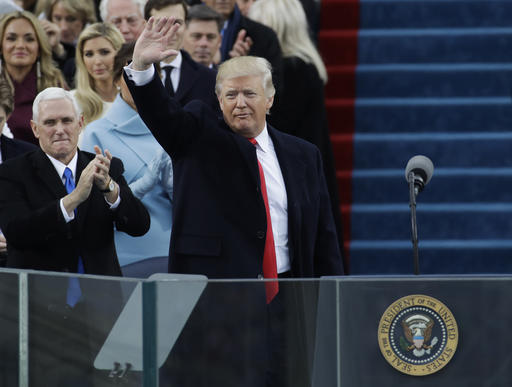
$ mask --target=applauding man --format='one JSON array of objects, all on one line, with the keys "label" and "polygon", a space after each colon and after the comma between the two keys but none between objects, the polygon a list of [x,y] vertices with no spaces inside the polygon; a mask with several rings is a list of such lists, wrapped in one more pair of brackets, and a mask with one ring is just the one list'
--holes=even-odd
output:
[{"label": "applauding man", "polygon": [[[77,147],[78,136],[83,124],[83,119],[71,94],[61,88],[47,88],[34,99],[31,126],[41,148],[0,164],[0,226],[8,242],[7,267],[16,268],[117,276],[121,275],[113,237],[114,227],[133,236],[143,235],[149,228],[149,215],[142,203],[133,196],[123,177],[123,164],[107,151],[103,152],[96,146],[95,154],[79,151]],[[64,277],[32,276],[29,282],[29,338],[30,385],[74,385],[95,379],[93,360],[116,316],[115,312],[120,303],[119,292],[113,281],[83,280]]]},{"label": "applauding man", "polygon": [[[41,148],[22,157],[4,162],[0,169],[0,225],[9,243],[8,267],[73,272],[77,272],[79,255],[83,262],[85,274],[120,275],[113,239],[113,226],[134,236],[145,234],[149,226],[148,213],[140,201],[133,196],[122,175],[123,167],[121,161],[113,158],[107,150],[104,155],[100,149],[96,147],[96,155],[79,151],[77,147],[78,136],[83,124],[83,120],[70,93],[60,88],[47,88],[38,95],[34,102],[32,128]],[[67,170],[71,172],[69,178],[77,187],[73,190],[66,189]]]}]

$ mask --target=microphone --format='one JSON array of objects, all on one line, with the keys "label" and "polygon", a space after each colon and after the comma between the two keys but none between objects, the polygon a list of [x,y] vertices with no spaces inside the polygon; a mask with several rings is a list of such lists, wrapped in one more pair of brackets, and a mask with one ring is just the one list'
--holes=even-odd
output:
[{"label": "microphone", "polygon": [[432,177],[434,171],[434,167],[432,161],[428,157],[421,155],[416,155],[409,160],[406,166],[405,171],[405,178],[409,184],[413,178],[415,196],[424,189]]},{"label": "microphone", "polygon": [[419,276],[419,262],[418,237],[416,215],[416,197],[428,183],[433,175],[434,167],[432,161],[427,157],[422,155],[418,155],[411,158],[406,165],[405,176],[409,186],[409,203],[411,215],[411,224],[413,252],[413,258],[414,274]]}]

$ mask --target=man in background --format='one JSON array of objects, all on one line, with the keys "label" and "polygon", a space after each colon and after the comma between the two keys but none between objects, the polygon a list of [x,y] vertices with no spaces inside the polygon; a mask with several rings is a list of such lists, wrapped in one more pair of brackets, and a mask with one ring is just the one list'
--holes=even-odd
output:
[{"label": "man in background", "polygon": [[114,24],[122,34],[126,43],[136,41],[143,29],[145,22],[143,17],[146,0],[102,0],[100,4],[100,13],[103,21]]},{"label": "man in background", "polygon": [[209,68],[216,68],[216,64],[220,59],[221,31],[223,27],[223,23],[222,16],[209,7],[203,4],[199,4],[193,6],[188,9],[188,14],[186,20],[186,26],[183,44],[184,50],[188,52],[194,61],[200,63]]},{"label": "man in background", "polygon": [[160,75],[164,86],[168,93],[172,96],[183,106],[193,100],[197,99],[204,102],[217,112],[218,110],[218,104],[214,89],[215,85],[215,71],[207,68],[201,64],[196,63],[186,51],[182,49],[185,32],[185,21],[187,17],[188,11],[186,3],[182,0],[149,0],[146,4],[144,11],[144,16],[147,21],[152,16],[157,19],[163,17],[174,17],[178,28],[172,40],[168,42],[168,48],[173,50],[177,53],[163,59],[159,64],[161,71]]},{"label": "man in background", "polygon": [[278,38],[273,30],[262,24],[254,21],[242,15],[236,4],[236,0],[204,0],[204,3],[216,11],[224,17],[225,23],[222,32],[221,57],[221,62],[233,57],[246,55],[263,57],[269,61],[273,70],[273,82],[276,87],[278,96],[281,83],[281,78],[282,56]]}]

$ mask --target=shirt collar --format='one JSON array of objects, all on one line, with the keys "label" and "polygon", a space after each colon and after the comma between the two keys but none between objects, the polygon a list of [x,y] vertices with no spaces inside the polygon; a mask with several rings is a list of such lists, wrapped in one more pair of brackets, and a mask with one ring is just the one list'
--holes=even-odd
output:
[{"label": "shirt collar", "polygon": [[162,68],[168,66],[170,66],[174,68],[181,68],[182,60],[182,55],[180,51],[178,49],[178,53],[176,57],[171,62],[167,63],[163,61],[160,62],[160,67]]},{"label": "shirt collar", "polygon": [[256,140],[258,145],[263,152],[268,152],[269,150],[270,144],[269,146],[270,139],[269,134],[267,129],[267,125],[266,122],[264,128],[259,135],[254,138]]},{"label": "shirt collar", "polygon": [[68,166],[64,164],[58,160],[47,154],[46,154],[48,158],[49,158],[56,170],[60,178],[61,177],[62,178],[65,170],[67,166],[72,172],[73,181],[74,179],[76,182],[76,172],[78,153],[78,149],[70,162],[69,162]]}]

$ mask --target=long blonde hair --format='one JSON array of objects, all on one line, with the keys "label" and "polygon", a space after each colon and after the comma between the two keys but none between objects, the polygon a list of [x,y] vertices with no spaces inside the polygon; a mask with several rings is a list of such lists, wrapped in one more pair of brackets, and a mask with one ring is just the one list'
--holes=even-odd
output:
[{"label": "long blonde hair", "polygon": [[125,40],[115,26],[109,23],[95,23],[84,29],[80,35],[77,43],[75,59],[76,63],[76,93],[75,95],[82,109],[85,123],[89,123],[99,118],[103,112],[103,101],[99,94],[94,90],[94,80],[87,71],[83,57],[83,49],[86,41],[99,37],[107,39],[112,45],[116,52],[120,49]]},{"label": "long blonde hair", "polygon": [[[66,85],[59,69],[54,64],[52,57],[51,49],[47,39],[46,34],[42,28],[37,18],[27,11],[17,11],[5,15],[0,21],[0,54],[1,52],[3,39],[7,25],[14,20],[23,18],[27,20],[33,27],[39,46],[38,58],[35,62],[39,62],[37,66],[37,93],[45,89],[45,88],[55,86],[62,87]],[[0,71],[4,76],[13,90],[14,88],[11,78],[6,69],[6,65],[3,65]]]},{"label": "long blonde hair", "polygon": [[316,68],[320,77],[325,84],[327,81],[327,71],[318,51],[312,41],[308,33],[308,28],[307,21],[302,4],[297,0],[257,0],[251,7],[248,14],[250,18],[271,28],[276,32],[284,57],[290,57],[294,56],[298,57],[307,63],[312,63]]}]

